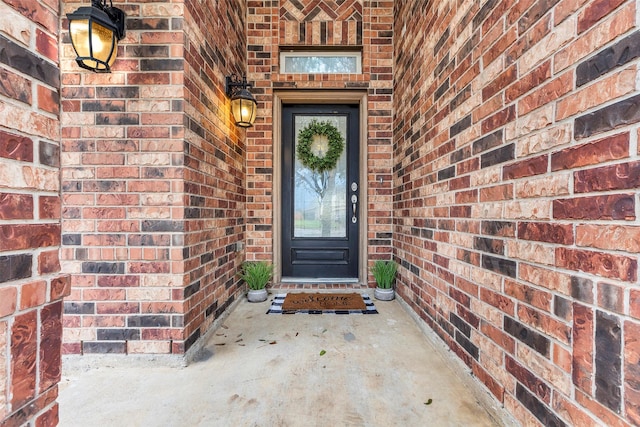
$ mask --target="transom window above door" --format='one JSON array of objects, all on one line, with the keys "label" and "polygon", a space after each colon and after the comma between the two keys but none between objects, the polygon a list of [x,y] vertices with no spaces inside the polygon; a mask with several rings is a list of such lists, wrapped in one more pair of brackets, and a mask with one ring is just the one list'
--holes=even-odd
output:
[{"label": "transom window above door", "polygon": [[290,51],[280,53],[280,63],[281,73],[328,74],[361,74],[362,70],[361,63],[361,52],[317,51]]}]

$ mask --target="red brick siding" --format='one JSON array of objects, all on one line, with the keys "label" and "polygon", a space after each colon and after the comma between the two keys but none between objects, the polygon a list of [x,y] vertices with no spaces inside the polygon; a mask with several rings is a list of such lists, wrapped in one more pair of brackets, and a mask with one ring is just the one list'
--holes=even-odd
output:
[{"label": "red brick siding", "polygon": [[[131,1],[114,4],[127,13],[127,35],[119,45],[118,57],[110,74],[97,74],[78,69],[68,39],[66,18],[63,23],[62,64],[62,246],[63,269],[72,273],[72,293],[65,303],[64,352],[69,353],[184,353],[237,295],[239,290],[233,272],[239,260],[227,250],[242,239],[243,226],[239,212],[243,210],[243,152],[238,132],[230,121],[228,100],[224,92],[224,75],[242,70],[244,62],[244,10],[239,1],[166,3]],[[81,2],[66,3],[65,12],[73,11]],[[229,15],[235,17],[234,25],[228,26]]]},{"label": "red brick siding", "polygon": [[[236,273],[243,259],[243,253],[238,251],[237,243],[244,241],[245,223],[245,160],[244,131],[233,123],[229,110],[229,101],[224,92],[225,76],[246,74],[246,36],[245,31],[246,7],[242,0],[221,2],[188,1],[186,9],[186,45],[185,100],[189,108],[185,110],[189,126],[185,131],[185,190],[188,206],[185,212],[185,247],[188,251],[185,267],[185,280],[189,287],[199,287],[186,299],[185,336],[189,340],[203,334],[211,324],[231,303],[242,295],[239,278]],[[221,63],[219,58],[225,58],[225,65]]]},{"label": "red brick siding", "polygon": [[0,62],[0,102],[2,106],[0,116],[0,424],[4,426],[19,426],[30,422],[51,425],[57,424],[57,394],[61,371],[62,297],[69,294],[70,284],[69,277],[62,274],[59,258],[60,238],[60,127],[58,105],[60,81],[57,46],[58,30],[58,10],[49,1],[0,1],[0,42],[3,52]]},{"label": "red brick siding", "polygon": [[481,3],[399,1],[394,4],[394,213],[394,254],[401,263],[399,292],[520,423],[528,425],[640,425],[638,403],[640,377],[637,370],[640,323],[636,286],[638,278],[637,211],[638,128],[640,121],[640,97],[637,82],[640,34],[635,2],[548,0],[525,2],[488,0]]},{"label": "red brick siding", "polygon": [[[368,216],[367,233],[367,250],[370,260],[390,257],[392,221],[391,213],[392,123],[392,1],[371,2],[358,0],[320,2],[305,0],[284,2],[248,1],[248,78],[256,84],[253,90],[259,100],[259,111],[255,126],[247,134],[247,258],[275,260],[281,255],[273,253],[273,205],[272,196],[277,189],[273,189],[273,145],[281,142],[273,140],[272,100],[274,91],[293,88],[311,90],[344,89],[361,90],[367,94],[368,121],[365,130],[367,137]],[[331,74],[321,75],[280,73],[279,58],[280,46],[362,48],[362,74]]]}]

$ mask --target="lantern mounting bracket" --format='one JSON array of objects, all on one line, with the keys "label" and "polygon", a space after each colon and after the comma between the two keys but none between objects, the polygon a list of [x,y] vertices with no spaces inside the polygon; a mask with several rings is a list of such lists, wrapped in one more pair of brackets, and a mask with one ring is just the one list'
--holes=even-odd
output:
[{"label": "lantern mounting bracket", "polygon": [[225,84],[225,91],[228,97],[232,97],[236,93],[244,89],[248,89],[253,88],[251,84],[247,83],[246,76],[243,76],[240,80],[240,77],[236,75],[226,76]]},{"label": "lantern mounting bracket", "polygon": [[109,2],[109,6],[107,6],[107,0],[92,0],[92,6],[104,11],[112,21],[115,27],[115,34],[118,40],[121,40],[125,35],[125,13],[121,9],[114,7],[111,0]]}]

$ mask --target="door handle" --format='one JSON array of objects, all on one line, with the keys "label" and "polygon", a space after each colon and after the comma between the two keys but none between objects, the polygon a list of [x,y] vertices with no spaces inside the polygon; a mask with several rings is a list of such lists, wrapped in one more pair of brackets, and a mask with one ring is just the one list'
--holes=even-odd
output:
[{"label": "door handle", "polygon": [[356,223],[357,221],[357,215],[356,217],[357,209],[357,203],[358,199],[356,195],[355,194],[351,196],[352,208],[352,223]]}]

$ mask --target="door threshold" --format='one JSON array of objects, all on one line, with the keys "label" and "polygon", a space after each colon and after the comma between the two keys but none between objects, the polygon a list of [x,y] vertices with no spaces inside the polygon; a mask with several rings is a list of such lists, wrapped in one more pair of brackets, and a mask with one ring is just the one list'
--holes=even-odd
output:
[{"label": "door threshold", "polygon": [[294,277],[284,277],[279,281],[284,284],[355,284],[359,283],[359,278],[316,278]]}]

